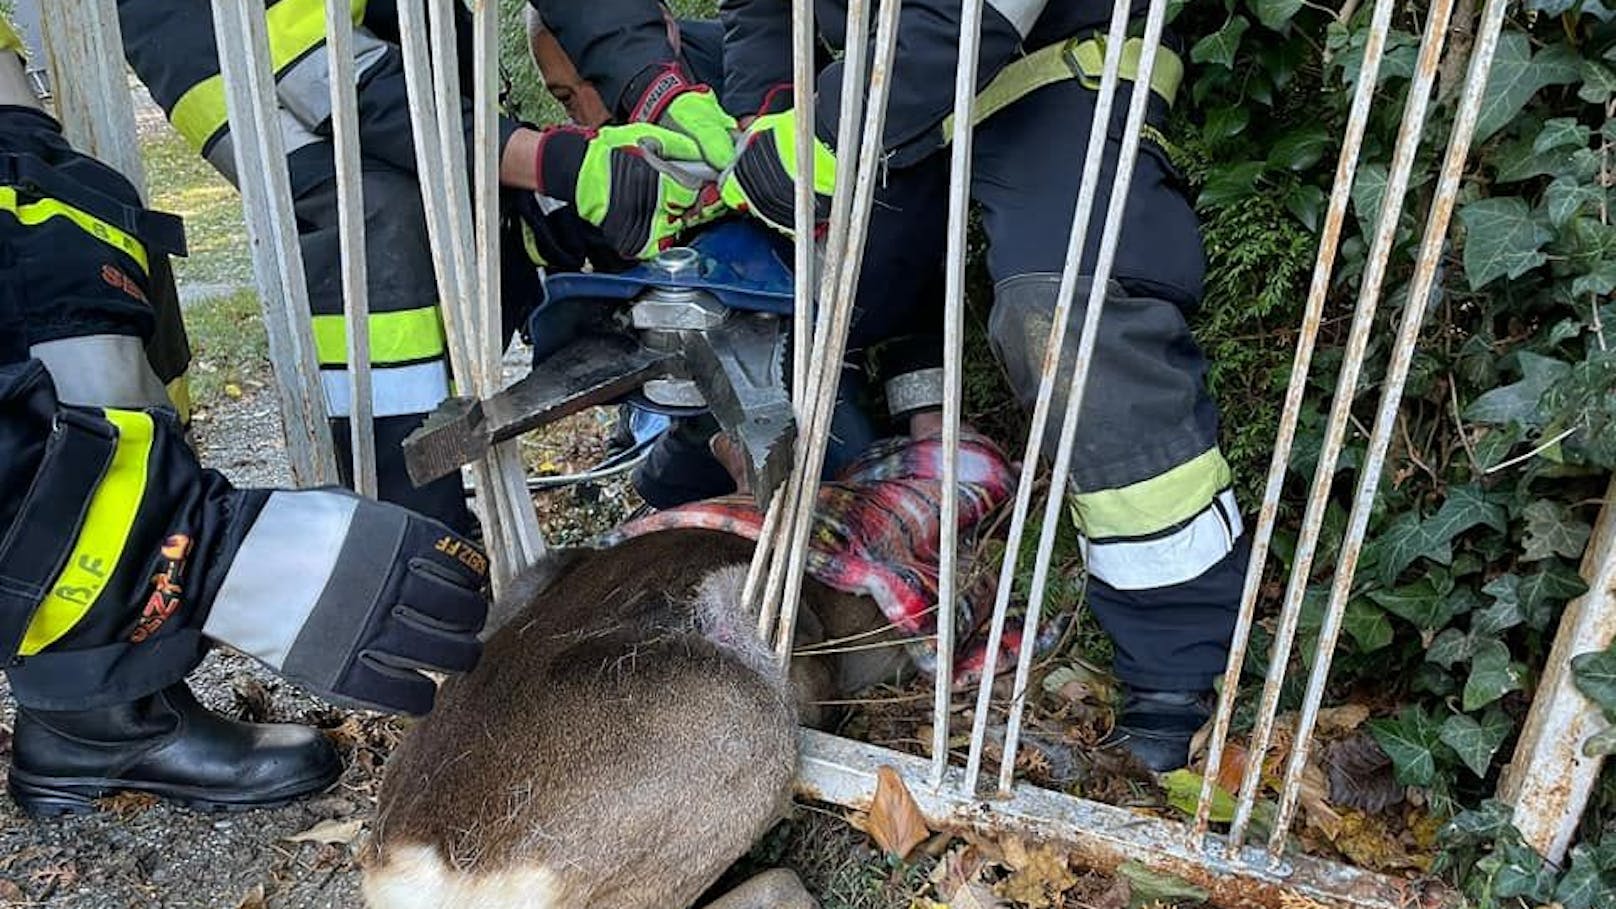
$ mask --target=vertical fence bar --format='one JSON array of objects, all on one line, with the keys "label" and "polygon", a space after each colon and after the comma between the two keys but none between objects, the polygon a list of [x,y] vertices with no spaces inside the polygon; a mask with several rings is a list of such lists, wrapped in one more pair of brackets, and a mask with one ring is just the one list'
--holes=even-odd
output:
[{"label": "vertical fence bar", "polygon": [[367,256],[365,242],[365,216],[357,100],[353,29],[350,0],[325,0],[326,42],[332,111],[332,129],[337,189],[350,404],[349,414],[354,487],[360,494],[374,498],[378,493],[368,321],[369,313]]},{"label": "vertical fence bar", "polygon": [[1192,833],[1198,845],[1208,828],[1215,784],[1220,770],[1272,536],[1304,398],[1342,230],[1361,152],[1394,7],[1394,0],[1378,0],[1373,11],[1318,250],[1261,507],[1254,531],[1238,616],[1214,722]]},{"label": "vertical fence bar", "polygon": [[127,71],[123,63],[121,31],[114,0],[43,0],[38,5],[42,20],[46,54],[53,74],[51,85],[56,111],[67,139],[76,150],[98,159],[119,171],[131,181],[143,198],[147,198],[146,172],[140,153]]},{"label": "vertical fence bar", "polygon": [[1294,814],[1314,729],[1353,580],[1416,345],[1433,290],[1446,243],[1448,229],[1497,46],[1507,0],[1488,0],[1441,170],[1388,369],[1382,384],[1382,395],[1339,558],[1281,792],[1281,799],[1268,849],[1276,857],[1284,850],[1287,829]]},{"label": "vertical fence bar", "polygon": [[1587,738],[1609,726],[1600,709],[1578,690],[1570,666],[1574,656],[1606,649],[1616,642],[1616,474],[1606,488],[1603,504],[1583,560],[1582,573],[1589,591],[1566,606],[1517,747],[1497,787],[1500,798],[1515,807],[1513,821],[1525,841],[1552,863],[1560,864],[1577,833],[1583,813],[1597,786],[1605,759],[1582,751]]},{"label": "vertical fence bar", "polygon": [[1276,633],[1245,772],[1229,834],[1230,849],[1241,847],[1252,815],[1284,681],[1339,456],[1343,446],[1352,405],[1414,163],[1425,124],[1427,110],[1454,0],[1434,0],[1429,10],[1414,77],[1412,81],[1366,267],[1346,351],[1336,385],[1336,392],[1297,547],[1280,627]]},{"label": "vertical fence bar", "polygon": [[302,258],[299,247],[273,79],[269,67],[267,28],[261,9],[226,0],[213,0],[214,27],[229,110],[229,137],[234,151],[258,290],[268,334],[271,362],[276,365],[277,385],[294,481],[301,486],[328,485],[339,481],[314,348]]},{"label": "vertical fence bar", "polygon": [[971,739],[962,786],[967,795],[977,791],[993,688],[1020,548],[1037,476],[1058,368],[1064,354],[1068,324],[1105,154],[1110,117],[1114,104],[1129,16],[1128,0],[1115,0],[1107,36],[1103,71],[1090,130],[1056,306],[1042,366],[1039,392],[1034,407],[1000,572],[974,714]]},{"label": "vertical fence bar", "polygon": [[1091,281],[1045,509],[1023,629],[1000,769],[999,792],[1005,794],[1010,792],[1031,670],[1037,627],[1041,614],[1057,530],[1063,515],[1064,495],[1104,303],[1121,231],[1144,122],[1152,94],[1149,87],[1165,21],[1167,0],[1152,0],[1148,10],[1142,40],[1142,49],[1121,144],[1117,174],[1109,196],[1107,213]]},{"label": "vertical fence bar", "polygon": [[884,125],[897,39],[897,29],[901,0],[882,0],[878,11],[873,64],[870,71],[867,106],[848,228],[835,274],[837,281],[834,293],[818,315],[812,370],[818,380],[810,379],[812,412],[805,445],[806,455],[794,465],[797,499],[786,568],[777,649],[783,660],[790,656],[820,475],[826,451],[860,273],[866,236],[883,162]]},{"label": "vertical fence bar", "polygon": [[943,481],[940,524],[936,659],[934,687],[931,783],[934,789],[942,786],[949,758],[948,749],[956,617],[958,554],[959,451],[961,427],[966,255],[977,76],[984,0],[963,0],[960,39],[954,98],[945,277],[943,429]]}]

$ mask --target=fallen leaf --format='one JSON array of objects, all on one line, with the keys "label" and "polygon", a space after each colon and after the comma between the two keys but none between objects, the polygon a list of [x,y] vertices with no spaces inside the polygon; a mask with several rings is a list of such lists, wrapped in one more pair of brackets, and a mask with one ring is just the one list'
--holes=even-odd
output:
[{"label": "fallen leaf", "polygon": [[928,877],[940,897],[946,902],[950,900],[953,893],[980,879],[986,865],[979,850],[966,842],[954,846],[945,853],[936,864]]},{"label": "fallen leaf", "polygon": [[1392,762],[1372,736],[1365,733],[1357,733],[1351,737],[1329,744],[1322,760],[1328,777],[1330,801],[1337,805],[1374,814],[1402,801],[1406,788],[1397,782]]},{"label": "fallen leaf", "polygon": [[1169,873],[1154,870],[1138,862],[1130,861],[1118,866],[1117,873],[1129,882],[1130,892],[1130,907],[1140,907],[1155,904],[1169,904],[1186,902],[1205,903],[1211,895],[1206,890]]},{"label": "fallen leaf", "polygon": [[[1165,791],[1168,804],[1188,817],[1195,815],[1205,777],[1190,770],[1181,769],[1162,775],[1161,784]],[[1214,823],[1229,823],[1233,818],[1236,807],[1235,795],[1220,787],[1213,788],[1209,820]]]},{"label": "fallen leaf", "polygon": [[1332,842],[1339,836],[1341,829],[1341,817],[1329,803],[1329,783],[1325,772],[1315,760],[1310,759],[1303,771],[1299,793],[1299,800],[1306,825],[1317,830]]},{"label": "fallen leaf", "polygon": [[158,804],[159,800],[157,796],[150,793],[131,791],[122,791],[97,800],[98,809],[114,814],[121,819],[127,819],[148,810]]},{"label": "fallen leaf", "polygon": [[0,905],[22,904],[26,899],[25,893],[19,886],[10,880],[0,879]]},{"label": "fallen leaf", "polygon": [[284,838],[288,842],[306,842],[351,845],[358,837],[364,824],[364,818],[351,818],[339,820],[324,820],[301,832]]},{"label": "fallen leaf", "polygon": [[236,675],[232,680],[231,685],[235,700],[235,712],[238,719],[251,723],[262,723],[269,718],[272,697],[267,687],[259,680],[245,673]]},{"label": "fallen leaf", "polygon": [[1370,708],[1362,704],[1347,704],[1319,710],[1316,721],[1318,731],[1323,732],[1343,733],[1353,731],[1370,717]]},{"label": "fallen leaf", "polygon": [[1248,762],[1248,752],[1246,748],[1236,743],[1230,742],[1225,745],[1216,782],[1217,786],[1227,792],[1234,793],[1240,790]]},{"label": "fallen leaf", "polygon": [[1012,875],[999,885],[998,894],[1019,905],[1024,905],[1032,909],[1047,909],[1061,904],[1064,893],[1077,884],[1078,879],[1070,870],[1066,855],[1045,844],[1029,850],[1017,837],[1004,841],[1006,858],[1013,871]]},{"label": "fallen leaf", "polygon": [[954,892],[946,904],[947,909],[1004,909],[1007,904],[986,883],[975,881]]},{"label": "fallen leaf", "polygon": [[1413,855],[1406,851],[1380,815],[1371,815],[1355,810],[1342,811],[1341,832],[1334,842],[1335,847],[1353,864],[1366,870],[1388,872],[1412,869],[1424,871],[1429,865],[1431,857]]},{"label": "fallen leaf", "polygon": [[241,387],[234,383],[226,383],[223,389],[226,396],[235,399],[239,399],[243,397],[243,391]]},{"label": "fallen leaf", "polygon": [[918,845],[930,837],[931,833],[917,804],[896,770],[889,766],[883,766],[877,769],[877,787],[871,806],[865,817],[863,830],[871,836],[884,853],[903,859]]},{"label": "fallen leaf", "polygon": [[246,892],[238,904],[237,909],[263,909],[267,906],[264,887],[262,884],[257,884]]}]

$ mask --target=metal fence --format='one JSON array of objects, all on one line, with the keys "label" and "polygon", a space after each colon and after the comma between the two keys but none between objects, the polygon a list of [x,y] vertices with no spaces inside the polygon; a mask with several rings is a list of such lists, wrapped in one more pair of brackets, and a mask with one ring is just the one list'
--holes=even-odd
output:
[{"label": "metal fence", "polygon": [[[1454,0],[1431,1],[1249,741],[1233,821],[1226,834],[1208,830],[1218,765],[1227,739],[1286,474],[1395,3],[1375,1],[1256,529],[1234,643],[1213,725],[1199,808],[1189,825],[1144,816],[1029,786],[1014,779],[1033,648],[1021,647],[1008,704],[996,779],[983,787],[996,662],[1036,491],[1045,489],[1023,640],[1035,640],[1084,397],[1150,92],[1132,91],[1110,187],[1100,185],[1129,20],[1127,2],[1117,2],[1105,41],[1105,59],[1053,325],[1068,323],[1080,278],[1091,278],[1064,413],[1050,412],[1067,332],[1052,331],[1023,458],[963,767],[950,762],[952,608],[939,609],[931,760],[805,730],[799,786],[804,795],[846,805],[862,805],[874,794],[876,767],[896,768],[933,824],[1013,830],[1064,842],[1085,865],[1109,869],[1128,859],[1180,874],[1228,905],[1297,905],[1298,898],[1348,906],[1399,906],[1443,898],[1411,884],[1285,850],[1313,731],[1418,334],[1434,287],[1460,183],[1508,3],[1487,0],[1476,33],[1307,679],[1306,692],[1266,849],[1246,845],[1309,577],[1451,20]],[[859,149],[848,156],[833,196],[824,249],[816,256],[813,237],[813,106],[798,105],[794,386],[799,430],[794,473],[775,497],[757,548],[746,594],[759,608],[761,628],[784,660],[791,652],[818,479],[882,162],[879,152],[902,0],[849,0],[838,149]],[[496,97],[497,3],[473,0],[477,81],[473,148],[467,151],[458,100],[451,8],[459,0],[399,0],[403,49],[420,176],[457,387],[484,396],[498,389],[505,338],[500,336]],[[268,325],[287,437],[299,483],[329,482],[336,476],[312,345],[264,29],[256,4],[213,0],[257,283]],[[1616,508],[1603,509],[1582,571],[1591,591],[1568,608],[1502,792],[1528,841],[1553,861],[1563,857],[1601,766],[1580,744],[1605,722],[1572,686],[1570,656],[1609,645],[1616,633]],[[982,0],[965,1],[956,81],[946,266],[944,443],[940,603],[953,603],[958,587],[958,444],[963,360],[964,258]],[[140,180],[113,0],[45,4],[52,63],[71,137]],[[349,0],[326,0],[350,363],[355,464],[360,489],[373,489],[365,280]],[[479,506],[500,581],[544,551],[514,442],[499,447],[472,470]],[[809,97],[816,35],[812,0],[793,2],[796,96]],[[1148,86],[1169,4],[1151,0],[1135,82]],[[1095,206],[1106,212],[1093,262],[1082,257]],[[1059,448],[1042,450],[1051,419],[1059,420]],[[1053,460],[1046,486],[1034,465]]]}]

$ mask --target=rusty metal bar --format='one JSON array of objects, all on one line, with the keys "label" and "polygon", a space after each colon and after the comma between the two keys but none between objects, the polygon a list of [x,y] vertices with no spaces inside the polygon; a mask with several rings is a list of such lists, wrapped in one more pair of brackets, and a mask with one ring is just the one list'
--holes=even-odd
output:
[{"label": "rusty metal bar", "polygon": [[229,115],[229,128],[252,253],[255,279],[267,329],[271,361],[277,367],[277,387],[294,482],[301,486],[331,485],[339,481],[315,352],[301,251],[299,247],[273,78],[270,71],[267,29],[262,12],[227,0],[212,0],[213,22]]},{"label": "rusty metal bar", "polygon": [[332,111],[331,127],[336,174],[344,315],[346,334],[350,433],[354,487],[360,494],[374,498],[378,492],[370,355],[368,277],[354,51],[354,39],[350,0],[326,0],[326,51]]},{"label": "rusty metal bar", "polygon": [[1346,351],[1338,378],[1327,430],[1295,554],[1280,627],[1276,633],[1245,772],[1229,834],[1231,845],[1243,844],[1259,788],[1274,721],[1316,549],[1363,362],[1418,147],[1425,127],[1427,110],[1453,6],[1453,0],[1435,0],[1430,7],[1418,57],[1366,267]]},{"label": "rusty metal bar", "polygon": [[1109,123],[1113,109],[1130,10],[1128,0],[1115,0],[1107,36],[1104,67],[1089,135],[1059,293],[1043,362],[1039,393],[1035,403],[1003,557],[975,709],[970,746],[963,780],[966,795],[977,792],[993,686],[1019,554],[1037,475],[1058,367],[1064,355],[1068,322],[1104,158]]},{"label": "rusty metal bar", "polygon": [[[1062,517],[1073,451],[1107,289],[1117,249],[1142,132],[1152,93],[1146,89],[1131,92],[1115,180],[1111,188],[1101,241],[1092,275],[1048,494],[1024,623],[1000,769],[999,792],[1008,793],[1011,789],[1036,640],[1057,531]],[[1149,86],[1165,22],[1167,0],[1152,0],[1147,12],[1136,81],[1137,86]],[[1052,330],[1063,331],[1065,325],[1056,325]]]},{"label": "rusty metal bar", "polygon": [[827,446],[863,259],[863,254],[874,198],[884,164],[881,153],[887,103],[897,42],[898,18],[902,0],[882,0],[878,9],[874,54],[868,86],[868,100],[847,231],[839,261],[826,272],[837,276],[834,291],[821,310],[815,332],[812,371],[817,380],[810,379],[811,420],[806,429],[807,438],[794,469],[796,509],[792,517],[790,547],[785,567],[777,651],[783,662],[790,658],[821,472]]},{"label": "rusty metal bar", "polygon": [[1447,231],[1459,190],[1498,41],[1508,0],[1488,0],[1441,170],[1388,369],[1382,384],[1382,395],[1340,555],[1281,793],[1281,800],[1268,850],[1277,857],[1284,849],[1286,831],[1295,812],[1304,771],[1335,648],[1414,352],[1435,284],[1447,238]]},{"label": "rusty metal bar", "polygon": [[1236,700],[1281,495],[1285,481],[1331,279],[1390,26],[1395,0],[1377,0],[1373,11],[1314,268],[1261,507],[1253,537],[1239,612],[1221,688],[1203,779],[1203,784],[1193,824],[1193,836],[1199,841],[1208,829],[1212,800]]}]

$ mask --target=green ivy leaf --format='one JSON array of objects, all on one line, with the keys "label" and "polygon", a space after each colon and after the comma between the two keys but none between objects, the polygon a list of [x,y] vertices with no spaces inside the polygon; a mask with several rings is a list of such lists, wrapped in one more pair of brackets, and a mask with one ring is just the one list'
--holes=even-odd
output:
[{"label": "green ivy leaf", "polygon": [[1616,716],[1616,646],[1606,650],[1580,654],[1572,659],[1573,677],[1580,691],[1603,710],[1609,716]]},{"label": "green ivy leaf", "polygon": [[1426,661],[1448,669],[1459,663],[1468,661],[1474,653],[1474,637],[1455,628],[1448,628],[1439,633],[1426,650]]},{"label": "green ivy leaf", "polygon": [[1323,122],[1313,122],[1288,132],[1277,140],[1271,148],[1268,158],[1269,165],[1275,168],[1288,169],[1299,172],[1308,170],[1318,163],[1334,142],[1334,138]]},{"label": "green ivy leaf", "polygon": [[1526,621],[1526,613],[1520,601],[1520,578],[1512,573],[1496,577],[1481,589],[1483,593],[1493,598],[1493,602],[1473,614],[1470,628],[1474,634],[1481,636],[1497,635]]},{"label": "green ivy leaf", "polygon": [[1326,203],[1326,194],[1317,186],[1309,184],[1300,184],[1292,188],[1287,194],[1284,201],[1285,208],[1291,214],[1310,232],[1319,230],[1321,214]]},{"label": "green ivy leaf", "polygon": [[1247,128],[1250,118],[1249,108],[1238,105],[1214,108],[1208,111],[1202,131],[1203,139],[1209,143],[1214,143],[1237,136]]},{"label": "green ivy leaf", "polygon": [[1562,45],[1554,45],[1534,55],[1527,34],[1512,30],[1501,35],[1492,69],[1478,118],[1475,139],[1477,143],[1483,142],[1516,117],[1536,93],[1547,86],[1574,83],[1581,77],[1578,57]]},{"label": "green ivy leaf", "polygon": [[1448,597],[1442,594],[1427,577],[1417,582],[1394,589],[1370,591],[1367,595],[1386,610],[1404,619],[1424,631],[1434,632],[1445,627],[1456,615]]},{"label": "green ivy leaf", "polygon": [[1523,377],[1520,381],[1490,390],[1473,401],[1465,411],[1465,419],[1479,422],[1501,424],[1516,422],[1528,426],[1541,426],[1544,419],[1540,406],[1541,398],[1548,389],[1569,375],[1570,366],[1562,361],[1523,351],[1517,358]]},{"label": "green ivy leaf", "polygon": [[1579,99],[1592,104],[1604,104],[1616,91],[1616,70],[1601,63],[1591,60],[1582,60],[1581,65],[1581,74],[1582,84],[1578,93]]},{"label": "green ivy leaf", "polygon": [[1533,151],[1539,154],[1567,146],[1580,148],[1587,146],[1591,129],[1578,123],[1576,119],[1571,117],[1559,117],[1546,121],[1533,143]]},{"label": "green ivy leaf", "polygon": [[1441,740],[1456,752],[1467,767],[1478,777],[1485,777],[1490,766],[1493,756],[1514,728],[1513,722],[1505,712],[1495,707],[1486,711],[1479,720],[1465,714],[1456,714],[1447,718],[1442,725]]},{"label": "green ivy leaf", "polygon": [[1596,205],[1602,200],[1604,193],[1599,187],[1583,184],[1573,178],[1563,176],[1557,178],[1550,184],[1545,193],[1545,206],[1549,215],[1550,223],[1557,228],[1562,227],[1589,205]]},{"label": "green ivy leaf", "polygon": [[1542,175],[1578,175],[1592,162],[1597,170],[1597,163],[1592,159],[1584,160],[1585,153],[1591,154],[1591,149],[1562,146],[1543,152],[1534,151],[1534,142],[1526,137],[1503,146],[1491,160],[1496,170],[1495,181],[1502,184],[1526,181]]},{"label": "green ivy leaf", "polygon": [[1368,725],[1371,734],[1392,762],[1397,781],[1403,785],[1416,786],[1431,786],[1436,780],[1436,751],[1441,743],[1441,728],[1420,706],[1410,706],[1404,708],[1396,717],[1371,720]]},{"label": "green ivy leaf", "polygon": [[1501,641],[1494,638],[1477,641],[1476,651],[1471,663],[1471,671],[1464,688],[1462,699],[1463,710],[1468,713],[1492,703],[1507,693],[1522,689],[1524,682],[1524,673],[1520,664],[1511,662],[1508,647]]},{"label": "green ivy leaf", "polygon": [[1371,163],[1361,165],[1351,190],[1351,199],[1353,208],[1357,216],[1362,234],[1366,238],[1373,235],[1378,218],[1381,204],[1388,182],[1388,171],[1386,165]]},{"label": "green ivy leaf", "polygon": [[1451,543],[1428,533],[1418,513],[1414,511],[1404,511],[1393,518],[1372,544],[1372,553],[1378,568],[1378,577],[1381,583],[1390,587],[1406,568],[1423,556],[1444,565],[1452,560]]},{"label": "green ivy leaf", "polygon": [[1394,630],[1382,609],[1362,598],[1354,598],[1348,602],[1343,618],[1343,628],[1353,639],[1361,652],[1369,653],[1389,645],[1394,640]]},{"label": "green ivy leaf", "polygon": [[1611,726],[1592,736],[1583,744],[1583,755],[1590,757],[1606,757],[1616,754],[1616,726]]},{"label": "green ivy leaf", "polygon": [[1461,209],[1460,216],[1466,230],[1463,259],[1466,274],[1472,290],[1478,289],[1501,277],[1515,278],[1544,263],[1548,258],[1540,249],[1554,237],[1554,232],[1536,218],[1525,200],[1517,197],[1491,197],[1470,202]]},{"label": "green ivy leaf", "polygon": [[1542,570],[1522,578],[1519,587],[1521,603],[1531,627],[1545,631],[1553,617],[1554,606],[1584,593],[1587,586],[1578,574],[1559,560],[1554,560],[1546,563]]},{"label": "green ivy leaf", "polygon": [[1293,17],[1303,8],[1303,0],[1253,0],[1252,7],[1262,25],[1274,31],[1286,32]]},{"label": "green ivy leaf", "polygon": [[1232,69],[1244,34],[1250,28],[1250,23],[1244,16],[1235,14],[1220,29],[1198,41],[1191,49],[1190,55],[1193,62],[1201,64],[1210,64]]},{"label": "green ivy leaf", "polygon": [[1205,209],[1214,209],[1224,207],[1255,195],[1257,182],[1266,170],[1265,162],[1249,161],[1217,168],[1208,176],[1198,201],[1198,207]]},{"label": "green ivy leaf", "polygon": [[1554,901],[1566,909],[1593,909],[1601,904],[1616,886],[1616,876],[1605,869],[1599,855],[1589,844],[1578,844],[1570,853],[1570,867],[1554,890]]},{"label": "green ivy leaf", "polygon": [[1574,518],[1565,506],[1548,499],[1540,499],[1525,507],[1523,514],[1526,522],[1522,561],[1537,561],[1557,555],[1575,559],[1581,556],[1591,533],[1589,525]]},{"label": "green ivy leaf", "polygon": [[1496,799],[1487,799],[1478,808],[1462,811],[1444,826],[1439,834],[1439,841],[1446,846],[1472,846],[1489,844],[1496,840],[1510,828],[1514,811],[1513,807]]},{"label": "green ivy leaf", "polygon": [[1616,290],[1616,259],[1608,259],[1598,263],[1592,270],[1576,278],[1572,284],[1571,291],[1574,296],[1589,294],[1600,297],[1607,296]]},{"label": "green ivy leaf", "polygon": [[1518,838],[1504,841],[1494,855],[1500,862],[1493,879],[1493,891],[1496,896],[1506,899],[1520,897],[1541,903],[1549,899],[1556,876],[1552,868],[1547,867],[1542,857],[1530,848],[1519,842]]}]

